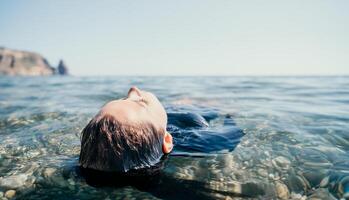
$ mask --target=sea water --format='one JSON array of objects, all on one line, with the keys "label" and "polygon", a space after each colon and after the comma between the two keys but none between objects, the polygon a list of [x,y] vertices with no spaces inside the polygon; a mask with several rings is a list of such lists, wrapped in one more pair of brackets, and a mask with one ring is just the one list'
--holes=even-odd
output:
[{"label": "sea water", "polygon": [[[227,199],[231,198],[242,199],[304,199],[309,198],[332,199],[349,197],[349,77],[72,77],[7,77],[1,76],[0,81],[0,199],[13,196],[18,199]],[[78,171],[78,160],[80,149],[80,131],[97,112],[102,105],[111,100],[124,97],[131,86],[150,91],[157,95],[169,113],[192,113],[204,116],[211,113],[214,117],[207,121],[207,127],[180,127],[173,131],[175,145],[174,150],[166,159],[157,184],[138,187],[133,185],[95,187],[87,182]],[[233,130],[231,137],[220,137],[229,129]],[[231,123],[224,123],[227,116],[232,119]]]}]

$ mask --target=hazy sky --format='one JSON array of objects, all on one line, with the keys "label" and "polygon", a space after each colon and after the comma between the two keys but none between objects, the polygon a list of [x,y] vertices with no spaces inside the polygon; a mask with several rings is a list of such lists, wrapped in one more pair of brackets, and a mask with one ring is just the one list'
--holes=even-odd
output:
[{"label": "hazy sky", "polygon": [[154,1],[61,1],[36,0],[32,1],[5,0],[0,2],[0,45],[11,48],[35,51],[47,58],[52,65],[57,65],[59,59],[63,57],[73,75],[272,75],[349,74],[349,1],[345,0],[271,1],[198,0]]}]

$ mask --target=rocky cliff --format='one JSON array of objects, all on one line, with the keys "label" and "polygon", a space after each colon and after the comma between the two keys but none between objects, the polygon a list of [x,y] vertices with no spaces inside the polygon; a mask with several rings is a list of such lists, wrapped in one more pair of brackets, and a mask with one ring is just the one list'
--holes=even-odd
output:
[{"label": "rocky cliff", "polygon": [[63,75],[68,74],[68,69],[62,60],[60,62],[59,66],[57,69],[51,66],[46,59],[39,54],[32,52],[13,50],[1,47],[0,48],[0,74],[9,75],[35,76],[44,75],[42,76],[58,74]]}]

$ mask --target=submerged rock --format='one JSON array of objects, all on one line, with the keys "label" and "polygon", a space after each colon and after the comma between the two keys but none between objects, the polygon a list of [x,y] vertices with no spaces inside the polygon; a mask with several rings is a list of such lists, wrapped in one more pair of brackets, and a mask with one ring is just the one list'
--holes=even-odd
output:
[{"label": "submerged rock", "polygon": [[276,182],[276,185],[275,185],[277,197],[281,199],[289,199],[289,191],[286,185],[280,182]]},{"label": "submerged rock", "polygon": [[272,185],[264,184],[265,183],[249,182],[243,183],[236,181],[221,182],[219,181],[211,181],[205,186],[209,189],[216,191],[224,192],[228,194],[236,195],[241,196],[253,197],[264,196],[262,195],[270,196],[272,192]]},{"label": "submerged rock", "polygon": [[16,193],[16,191],[14,190],[8,190],[7,192],[6,190],[5,197],[8,198],[9,198],[9,199],[14,197]]},{"label": "submerged rock", "polygon": [[25,185],[28,178],[28,175],[24,174],[21,174],[17,175],[13,175],[6,177],[0,178],[0,185],[1,187],[10,188],[16,189],[17,188],[23,187]]},{"label": "submerged rock", "polygon": [[24,168],[23,169],[22,171],[24,174],[31,175],[39,168],[39,164],[34,162],[32,163],[31,163]]},{"label": "submerged rock", "polygon": [[326,187],[328,185],[330,178],[331,177],[327,176],[325,178],[321,180],[320,185],[320,187]]},{"label": "submerged rock", "polygon": [[43,176],[47,178],[52,176],[56,171],[56,169],[52,168],[46,168],[43,172]]},{"label": "submerged rock", "polygon": [[329,189],[322,188],[320,188],[316,190],[307,198],[310,200],[335,200],[336,198],[331,194],[330,193],[328,190]]},{"label": "submerged rock", "polygon": [[280,156],[277,157],[272,160],[272,162],[274,166],[275,167],[281,169],[289,169],[291,163],[287,158]]},{"label": "submerged rock", "polygon": [[290,199],[295,200],[306,200],[307,198],[307,197],[302,195],[298,193],[291,192],[290,197]]},{"label": "submerged rock", "polygon": [[321,182],[325,179],[326,175],[326,171],[322,170],[314,171],[306,170],[308,171],[300,172],[299,170],[298,174],[305,179],[305,182],[309,185],[310,189],[312,187],[316,187],[320,185],[321,188],[321,183],[324,184],[325,184],[325,182]]},{"label": "submerged rock", "polygon": [[302,193],[307,192],[310,187],[309,182],[302,176],[294,174],[290,174],[285,181],[290,190],[298,193]]},{"label": "submerged rock", "polygon": [[268,177],[269,175],[267,170],[263,168],[259,168],[257,171],[258,174],[263,177]]},{"label": "submerged rock", "polygon": [[340,182],[338,187],[338,191],[343,198],[348,199],[349,199],[349,176],[344,176],[346,177],[342,178]]}]

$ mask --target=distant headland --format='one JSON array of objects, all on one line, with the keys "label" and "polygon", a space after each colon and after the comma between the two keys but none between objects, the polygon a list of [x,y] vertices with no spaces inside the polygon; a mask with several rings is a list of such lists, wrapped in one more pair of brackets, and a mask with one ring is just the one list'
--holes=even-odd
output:
[{"label": "distant headland", "polygon": [[0,47],[0,75],[21,76],[38,76],[61,75],[68,75],[68,69],[63,60],[60,61],[57,67],[51,66],[48,61],[44,57],[39,54],[34,52],[24,51],[15,50],[2,47]]}]

